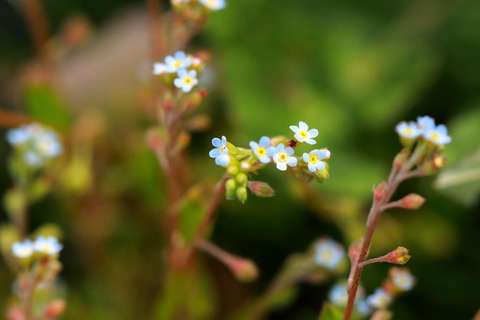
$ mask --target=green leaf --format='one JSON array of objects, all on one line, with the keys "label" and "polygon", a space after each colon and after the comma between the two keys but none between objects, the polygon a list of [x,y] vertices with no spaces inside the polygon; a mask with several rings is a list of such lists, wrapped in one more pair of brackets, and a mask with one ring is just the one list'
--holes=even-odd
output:
[{"label": "green leaf", "polygon": [[43,123],[65,130],[70,122],[70,117],[67,111],[67,107],[61,100],[56,91],[50,86],[39,84],[28,85],[25,91],[25,103],[31,117]]},{"label": "green leaf", "polygon": [[180,230],[183,237],[187,242],[192,239],[202,220],[205,214],[206,208],[206,204],[204,198],[202,187],[197,186],[190,189],[184,199],[181,205],[179,218]]}]

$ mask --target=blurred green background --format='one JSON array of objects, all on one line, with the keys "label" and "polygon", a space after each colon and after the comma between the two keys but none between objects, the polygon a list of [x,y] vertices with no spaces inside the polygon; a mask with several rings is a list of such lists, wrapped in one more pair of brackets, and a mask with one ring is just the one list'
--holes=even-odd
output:
[{"label": "blurred green background", "polygon": [[[190,153],[193,180],[213,186],[223,173],[208,156],[212,137],[224,135],[237,146],[245,146],[264,135],[289,135],[288,127],[302,120],[320,131],[317,145],[331,149],[331,179],[308,192],[290,176],[268,167],[258,177],[275,188],[277,195],[273,200],[250,197],[246,204],[223,200],[212,237],[215,243],[238,255],[252,258],[262,272],[256,284],[238,284],[223,266],[206,255],[203,261],[209,292],[201,306],[211,319],[227,319],[241,306],[262,293],[291,252],[303,252],[316,237],[329,236],[346,245],[363,234],[363,224],[370,205],[372,186],[386,179],[392,159],[401,148],[393,127],[402,120],[412,120],[426,114],[447,125],[453,141],[445,151],[449,163],[439,176],[406,182],[396,196],[417,192],[428,199],[420,211],[397,211],[384,215],[373,241],[371,256],[380,255],[400,245],[409,248],[413,257],[407,265],[418,279],[416,289],[400,297],[392,307],[396,319],[471,319],[480,305],[480,217],[478,196],[480,184],[480,1],[414,0],[397,1],[230,0],[226,9],[213,14],[204,31],[195,37],[188,50],[210,50],[212,58],[203,83],[211,93],[196,113],[206,113],[212,121],[209,129],[193,134]],[[27,113],[64,131],[68,150],[55,192],[31,209],[32,229],[45,222],[55,222],[63,228],[65,247],[61,257],[64,267],[62,278],[69,306],[63,319],[149,319],[162,285],[162,240],[157,233],[165,194],[161,169],[145,144],[144,133],[153,122],[145,107],[151,63],[148,52],[147,18],[144,1],[118,1],[43,0],[53,36],[49,42],[55,61],[55,81],[60,99],[28,85],[45,76],[32,62],[36,55],[19,1],[0,1],[0,109]],[[294,302],[269,314],[269,319],[315,319],[331,284],[320,286],[303,284]],[[362,282],[369,293],[382,283],[389,266],[381,264],[366,268]],[[9,148],[3,138],[0,142],[0,181],[2,193],[11,184],[4,164]],[[7,301],[13,276],[0,264],[0,302]],[[79,40],[67,32],[74,27],[80,34]],[[1,210],[0,221],[8,219]]]}]

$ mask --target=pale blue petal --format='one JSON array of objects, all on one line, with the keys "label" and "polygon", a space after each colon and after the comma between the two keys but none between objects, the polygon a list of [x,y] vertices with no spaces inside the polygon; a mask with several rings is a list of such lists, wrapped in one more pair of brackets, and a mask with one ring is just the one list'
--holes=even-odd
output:
[{"label": "pale blue petal", "polygon": [[261,137],[261,138],[259,142],[259,145],[263,147],[268,147],[270,144],[270,138],[265,136]]},{"label": "pale blue petal", "polygon": [[327,152],[324,150],[316,150],[316,152],[315,152],[317,155],[319,159],[324,159],[328,157]]},{"label": "pale blue petal", "polygon": [[299,142],[304,142],[304,139],[297,133],[295,133],[294,136]]},{"label": "pale blue petal", "polygon": [[285,145],[282,143],[280,143],[280,144],[276,146],[276,150],[277,154],[279,152],[283,152],[285,149]]},{"label": "pale blue petal", "polygon": [[263,156],[258,159],[263,163],[265,163],[265,164],[270,162],[272,160],[267,156]]},{"label": "pale blue petal", "polygon": [[310,138],[309,138],[304,141],[304,142],[311,145],[316,144],[316,141]]},{"label": "pale blue petal", "polygon": [[173,65],[175,62],[176,61],[174,57],[170,56],[167,56],[165,59],[165,63],[169,66]]},{"label": "pale blue petal", "polygon": [[287,169],[287,164],[283,162],[277,162],[276,165],[277,169],[281,170],[282,171],[288,170]]},{"label": "pale blue petal", "polygon": [[175,54],[175,58],[178,60],[182,60],[186,58],[186,54],[182,51],[177,51]]},{"label": "pale blue petal", "polygon": [[230,158],[227,154],[223,154],[215,158],[215,163],[220,166],[226,167],[229,163],[230,162]]},{"label": "pale blue petal", "polygon": [[180,78],[176,78],[175,80],[174,78],[174,83],[175,87],[180,88],[184,87],[183,86],[182,80]]},{"label": "pale blue petal", "polygon": [[312,130],[308,130],[308,132],[306,133],[308,133],[310,138],[316,138],[314,137],[318,136],[318,130],[316,129],[310,129]]},{"label": "pale blue petal", "polygon": [[308,167],[309,171],[314,172],[316,171],[316,169],[315,165],[311,164],[313,163],[308,163]]},{"label": "pale blue petal", "polygon": [[448,134],[447,127],[444,125],[438,125],[436,128],[436,130],[438,133],[445,134],[445,135]]},{"label": "pale blue petal", "polygon": [[303,161],[308,163],[309,161],[309,154],[305,153],[303,155]]},{"label": "pale blue petal", "polygon": [[298,132],[299,130],[300,129],[296,126],[293,126],[293,125],[289,127],[294,133]]},{"label": "pale blue petal", "polygon": [[188,73],[189,76],[193,78],[196,78],[197,74],[195,70],[190,70]]},{"label": "pale blue petal", "polygon": [[292,167],[296,166],[297,165],[297,161],[298,161],[296,157],[289,157],[287,161],[287,164]]},{"label": "pale blue petal", "polygon": [[308,126],[305,122],[301,121],[299,123],[299,129],[302,131],[306,131],[308,130]]},{"label": "pale blue petal", "polygon": [[212,158],[215,158],[219,156],[220,154],[220,150],[216,148],[217,149],[213,149],[209,152],[209,156]]},{"label": "pale blue petal", "polygon": [[178,69],[177,73],[179,78],[182,78],[188,75],[188,73],[186,69],[182,68],[181,68],[179,69]]},{"label": "pale blue petal", "polygon": [[222,146],[222,141],[218,138],[213,138],[212,140],[212,144],[213,146],[218,148]]},{"label": "pale blue petal", "polygon": [[291,147],[287,147],[285,150],[286,153],[290,156],[294,154],[294,151]]},{"label": "pale blue petal", "polygon": [[225,146],[227,145],[227,140],[225,136],[222,136],[222,145]]},{"label": "pale blue petal", "polygon": [[273,146],[271,146],[267,148],[267,154],[270,158],[271,157],[276,153],[276,148]]},{"label": "pale blue petal", "polygon": [[258,144],[256,142],[252,141],[249,143],[250,148],[255,151],[258,147]]},{"label": "pale blue petal", "polygon": [[321,161],[318,161],[315,165],[315,166],[317,170],[321,170],[325,169],[326,165],[325,166],[325,162]]}]

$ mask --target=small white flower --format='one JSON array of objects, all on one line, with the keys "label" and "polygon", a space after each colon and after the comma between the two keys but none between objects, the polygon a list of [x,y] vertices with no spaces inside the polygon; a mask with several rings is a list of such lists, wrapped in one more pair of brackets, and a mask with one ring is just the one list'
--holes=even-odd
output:
[{"label": "small white flower", "polygon": [[166,70],[171,73],[173,73],[186,68],[190,66],[192,62],[191,58],[190,58],[182,51],[177,51],[174,56],[167,56],[165,59]]},{"label": "small white flower", "polygon": [[270,145],[270,138],[265,136],[264,136],[260,139],[259,143],[252,141],[249,144],[256,157],[263,163],[269,163],[271,160],[269,156],[268,155],[267,149]]},{"label": "small white flower", "polygon": [[418,128],[417,124],[414,122],[408,122],[403,121],[396,126],[396,131],[399,136],[406,139],[411,140],[415,139],[419,136],[422,135],[422,130]]},{"label": "small white flower", "polygon": [[334,241],[330,239],[321,239],[315,244],[315,248],[314,259],[317,265],[325,267],[329,269],[334,269],[341,261],[345,255],[344,249],[341,245]]},{"label": "small white flower", "polygon": [[277,169],[283,171],[287,170],[287,165],[293,167],[297,165],[297,158],[293,157],[294,150],[290,147],[285,148],[284,144],[280,143],[275,147],[269,147],[267,150],[268,156],[271,156],[276,164]]},{"label": "small white flower", "polygon": [[33,243],[29,240],[27,239],[22,242],[15,242],[12,246],[12,251],[14,256],[18,258],[28,258],[33,254],[34,250]]},{"label": "small white flower", "polygon": [[309,153],[304,153],[303,155],[303,159],[308,165],[308,167],[309,171],[314,172],[325,169],[326,165],[327,164],[323,161],[320,160],[328,159],[330,156],[330,152],[327,150],[314,150]]},{"label": "small white flower", "polygon": [[183,92],[190,92],[194,86],[198,85],[198,80],[196,77],[197,75],[195,70],[193,70],[187,71],[186,69],[182,69],[178,71],[178,78],[175,79],[174,82],[175,87],[182,89]]},{"label": "small white flower", "polygon": [[318,136],[318,130],[316,129],[312,129],[308,130],[309,126],[304,122],[300,121],[298,127],[296,126],[290,126],[289,128],[295,133],[294,137],[300,142],[304,142],[312,145],[316,143],[316,141],[312,139]]},{"label": "small white flower", "polygon": [[428,116],[422,116],[424,117],[419,117],[417,118],[417,122],[418,128],[424,132],[428,130],[433,129],[435,126],[435,120],[432,118]]},{"label": "small white flower", "polygon": [[392,281],[395,287],[403,291],[408,291],[412,289],[415,283],[415,279],[411,273],[407,270],[397,270],[392,276]]},{"label": "small white flower", "polygon": [[226,3],[225,0],[200,0],[200,3],[210,10],[214,11],[222,9],[226,7]]},{"label": "small white flower", "polygon": [[381,309],[385,308],[390,304],[392,300],[392,296],[383,289],[379,288],[380,289],[376,289],[374,293],[367,298],[367,302],[372,308]]},{"label": "small white flower", "polygon": [[343,283],[341,284],[335,284],[335,285],[330,291],[328,297],[329,301],[335,305],[340,306],[346,306],[347,304],[348,298],[347,285]]},{"label": "small white flower", "polygon": [[441,146],[447,144],[451,142],[451,138],[448,134],[446,126],[442,125],[439,125],[434,128],[425,131],[424,134],[424,138],[429,141],[436,145]]},{"label": "small white flower", "polygon": [[160,75],[168,72],[167,67],[164,63],[155,63],[153,66],[153,74],[158,75]]},{"label": "small white flower", "polygon": [[63,246],[63,245],[59,243],[57,239],[54,237],[50,237],[44,238],[43,236],[39,236],[35,241],[33,244],[34,250],[37,252],[52,256],[58,253],[62,250]]}]

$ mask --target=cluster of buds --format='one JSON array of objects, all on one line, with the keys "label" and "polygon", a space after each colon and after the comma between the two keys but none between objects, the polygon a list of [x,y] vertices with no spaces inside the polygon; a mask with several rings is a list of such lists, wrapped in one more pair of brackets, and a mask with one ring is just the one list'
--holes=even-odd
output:
[{"label": "cluster of buds", "polygon": [[[328,170],[328,165],[325,161],[330,158],[330,151],[326,149],[315,149],[307,153],[305,152],[301,158],[294,155],[294,149],[299,145],[304,143],[310,145],[316,144],[315,138],[318,134],[318,129],[310,129],[306,123],[300,121],[298,126],[289,126],[294,133],[294,138],[290,139],[281,136],[272,138],[264,136],[257,142],[252,140],[249,144],[251,149],[239,148],[227,141],[226,137],[212,139],[212,143],[215,148],[210,151],[209,156],[215,159],[215,163],[220,166],[227,168],[227,174],[231,177],[227,182],[226,186],[227,192],[227,197],[231,198],[235,195],[241,202],[245,201],[247,197],[246,189],[247,185],[254,193],[256,189],[268,190],[268,187],[260,188],[257,183],[256,188],[252,188],[252,185],[248,183],[248,174],[252,173],[262,168],[269,163],[275,163],[277,169],[281,171],[285,171],[290,168],[300,175],[316,179],[322,181],[329,177]],[[260,196],[271,196],[274,192],[266,192],[268,195],[256,194]]]},{"label": "cluster of buds", "polygon": [[416,122],[401,122],[396,127],[396,131],[404,148],[395,158],[394,163],[395,168],[399,168],[409,161],[418,166],[422,174],[426,175],[435,173],[445,165],[445,158],[439,154],[443,150],[445,145],[451,142],[451,138],[445,125],[436,125],[434,119],[428,116],[422,117],[418,117]]},{"label": "cluster of buds", "polygon": [[182,92],[187,93],[192,91],[194,87],[198,86],[200,76],[204,67],[204,62],[199,58],[192,55],[188,55],[182,51],[178,51],[172,56],[167,56],[162,63],[154,63],[153,68],[153,74],[157,75],[166,85],[182,90]]},{"label": "cluster of buds", "polygon": [[171,2],[174,9],[189,18],[195,20],[202,20],[214,11],[217,11],[225,8],[226,4],[225,0],[172,0]]},{"label": "cluster of buds", "polygon": [[59,137],[55,131],[45,127],[38,123],[33,123],[9,130],[6,137],[8,142],[14,147],[16,152],[19,156],[19,159],[28,166],[34,168],[41,168],[52,158],[56,157],[61,154],[63,149]]}]

